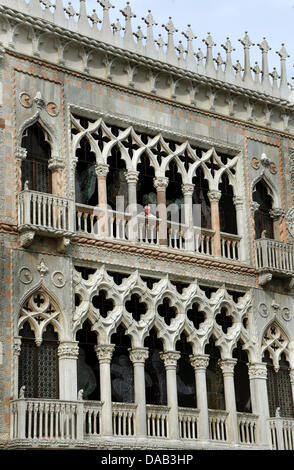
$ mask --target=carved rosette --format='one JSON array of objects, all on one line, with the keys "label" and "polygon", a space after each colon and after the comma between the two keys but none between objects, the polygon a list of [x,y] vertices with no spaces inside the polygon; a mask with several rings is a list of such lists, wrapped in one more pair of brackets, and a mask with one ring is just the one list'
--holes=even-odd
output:
[{"label": "carved rosette", "polygon": [[160,357],[164,362],[164,364],[166,369],[170,368],[175,369],[177,365],[177,361],[178,361],[180,357],[180,353],[175,351],[168,351],[166,352],[162,352],[160,353]]},{"label": "carved rosette", "polygon": [[250,380],[255,379],[262,379],[266,380],[267,378],[267,367],[265,363],[257,363],[255,364],[249,364],[248,366],[249,378]]},{"label": "carved rosette", "polygon": [[208,192],[208,196],[211,203],[212,202],[219,201],[221,197],[221,191],[215,190]]},{"label": "carved rosette", "polygon": [[209,364],[209,359],[210,359],[209,355],[204,355],[206,354],[202,355],[191,355],[190,358],[190,362],[192,366],[195,370],[203,370],[205,371]]},{"label": "carved rosette", "polygon": [[166,177],[157,177],[153,179],[154,188],[157,190],[165,190],[167,188],[169,181],[170,180]]},{"label": "carved rosette", "polygon": [[193,184],[183,184],[182,187],[182,191],[184,196],[192,196],[193,194],[195,185]]},{"label": "carved rosette", "polygon": [[115,348],[115,345],[108,344],[108,345],[98,345],[94,347],[97,357],[100,363],[108,363],[110,364],[112,358],[113,352]]},{"label": "carved rosette", "polygon": [[144,364],[149,355],[149,351],[148,348],[135,348],[129,350],[129,356],[132,363],[142,363]]},{"label": "carved rosette", "polygon": [[125,174],[126,180],[128,184],[137,184],[139,177],[139,172],[134,170],[128,170],[130,171],[126,171]]},{"label": "carved rosette", "polygon": [[219,364],[223,373],[223,376],[233,376],[234,374],[234,369],[237,362],[237,359],[222,359],[224,360],[219,360]]},{"label": "carved rosette", "polygon": [[106,177],[109,171],[109,166],[108,164],[104,164],[100,163],[95,166],[95,170],[97,177]]},{"label": "carved rosette", "polygon": [[58,350],[58,355],[60,359],[77,359],[78,357],[79,351],[79,347],[77,342],[64,342],[59,345]]}]

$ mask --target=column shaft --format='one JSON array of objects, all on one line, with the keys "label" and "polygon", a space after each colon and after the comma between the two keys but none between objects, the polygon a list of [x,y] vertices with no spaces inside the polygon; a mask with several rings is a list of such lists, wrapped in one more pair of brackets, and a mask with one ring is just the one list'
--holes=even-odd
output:
[{"label": "column shaft", "polygon": [[137,348],[130,351],[130,358],[133,363],[134,367],[134,388],[135,402],[137,406],[136,411],[136,437],[146,437],[146,402],[145,379],[145,361],[148,356],[148,348]]},{"label": "column shaft", "polygon": [[76,401],[78,392],[77,387],[77,362],[79,351],[78,342],[65,342],[60,344],[58,348],[59,364],[59,397],[61,400]]},{"label": "column shaft", "polygon": [[240,242],[239,255],[239,259],[243,261],[247,259],[246,253],[245,240],[245,233],[244,216],[245,216],[244,212],[243,199],[239,197],[235,197],[234,202],[236,210],[237,228],[237,232],[238,234],[241,238]]},{"label": "column shaft", "polygon": [[221,192],[219,191],[210,191],[208,194],[210,200],[211,210],[211,220],[212,228],[215,232],[213,239],[214,256],[222,256],[221,249],[220,225],[219,208],[219,201],[221,197]]},{"label": "column shaft", "polygon": [[236,359],[226,359],[220,361],[220,365],[223,373],[224,383],[225,398],[226,410],[229,412],[227,424],[227,428],[230,442],[235,443],[239,443],[238,428],[237,420],[236,403],[235,393],[234,378],[234,368],[237,361]]},{"label": "column shaft", "polygon": [[195,247],[194,235],[193,226],[193,208],[192,197],[194,189],[194,185],[189,184],[182,185],[182,189],[184,197],[184,205],[185,221],[185,225],[189,226],[185,234],[185,246],[186,250],[190,251],[194,251]]},{"label": "column shaft", "polygon": [[164,177],[158,177],[154,179],[154,186],[157,192],[157,210],[160,221],[159,224],[159,234],[158,232],[159,240],[159,245],[164,246],[168,246],[167,219],[166,196],[166,188],[168,184],[168,178]]},{"label": "column shaft", "polygon": [[107,183],[108,165],[104,164],[99,164],[96,166],[96,170],[98,189],[98,203],[100,211],[99,214],[99,235],[103,236],[107,236],[109,232],[108,229],[107,205]]},{"label": "column shaft", "polygon": [[128,185],[128,207],[127,212],[131,215],[131,219],[128,223],[128,239],[131,240],[136,241],[138,237],[137,220],[136,215],[137,217],[137,184],[139,173],[138,171],[129,171],[125,173]]},{"label": "column shaft", "polygon": [[163,359],[165,364],[166,373],[167,391],[167,400],[169,409],[169,438],[175,440],[179,439],[179,432],[178,409],[177,382],[176,369],[177,361],[180,357],[180,353],[172,351],[167,352],[161,353],[161,359]]},{"label": "column shaft", "polygon": [[265,363],[257,363],[253,364],[249,364],[249,370],[250,390],[252,394],[252,412],[259,416],[258,423],[258,441],[259,445],[262,445],[267,447],[271,447],[270,433],[268,421],[269,415],[268,395],[267,390],[267,368]]},{"label": "column shaft", "polygon": [[199,411],[199,437],[201,441],[209,441],[209,429],[208,406],[207,392],[206,375],[206,369],[209,363],[209,355],[196,355],[194,356],[190,356],[191,363],[194,368],[195,372],[196,389],[197,403],[197,408]]},{"label": "column shaft", "polygon": [[96,353],[99,361],[100,373],[100,400],[103,404],[102,405],[101,418],[102,436],[112,436],[113,432],[112,423],[112,405],[111,382],[111,368],[110,368],[113,351],[115,346],[113,345],[101,345],[96,347],[95,346]]}]

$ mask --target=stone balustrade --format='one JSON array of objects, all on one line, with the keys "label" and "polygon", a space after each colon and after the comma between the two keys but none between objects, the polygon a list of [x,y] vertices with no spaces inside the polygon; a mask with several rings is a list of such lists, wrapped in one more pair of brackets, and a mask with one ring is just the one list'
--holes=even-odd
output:
[{"label": "stone balustrade", "polygon": [[286,275],[292,275],[294,270],[294,247],[292,243],[289,243],[263,238],[255,241],[255,245],[256,265],[259,270],[264,271],[271,273]]},{"label": "stone balustrade", "polygon": [[294,419],[276,418],[270,418],[268,421],[269,425],[272,444],[273,450],[294,450]]}]

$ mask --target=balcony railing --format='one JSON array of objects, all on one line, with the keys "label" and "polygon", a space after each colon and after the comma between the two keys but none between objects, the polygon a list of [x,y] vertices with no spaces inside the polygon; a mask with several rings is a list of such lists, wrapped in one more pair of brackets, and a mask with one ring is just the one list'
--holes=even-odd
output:
[{"label": "balcony railing", "polygon": [[294,419],[276,418],[269,419],[269,423],[272,445],[273,450],[294,450]]},{"label": "balcony railing", "polygon": [[168,438],[169,435],[168,420],[169,409],[167,406],[155,405],[146,405],[147,421],[147,437]]},{"label": "balcony railing", "polygon": [[237,413],[237,418],[239,433],[239,443],[244,444],[252,445],[257,443],[257,430],[258,416],[248,413]]},{"label": "balcony railing", "polygon": [[68,199],[34,191],[25,190],[18,194],[18,226],[20,231],[31,230],[39,233],[46,232],[47,235],[56,236],[71,236],[74,232],[74,221],[73,217],[74,209],[74,202]]},{"label": "balcony railing", "polygon": [[222,257],[226,258],[230,260],[239,260],[240,258],[240,245],[241,237],[240,237],[236,235],[224,233],[221,233],[221,249]]},{"label": "balcony railing", "polygon": [[136,412],[136,405],[131,403],[113,403],[112,415],[113,419],[113,432],[114,436],[121,436],[128,437],[135,436],[136,434],[135,418]]},{"label": "balcony railing", "polygon": [[178,413],[179,411],[179,432],[180,438],[185,439],[199,439],[198,419],[199,415],[199,410],[195,409],[187,408],[179,408]]},{"label": "balcony railing", "polygon": [[255,241],[255,246],[256,262],[257,268],[261,271],[267,271],[273,273],[284,275],[293,275],[294,269],[294,245],[290,243],[272,240],[270,239],[262,238]]},{"label": "balcony railing", "polygon": [[209,423],[210,439],[214,441],[223,441],[223,442],[227,441],[228,437],[227,426],[227,422],[228,412],[224,411],[216,410],[209,410],[208,415],[209,413]]}]

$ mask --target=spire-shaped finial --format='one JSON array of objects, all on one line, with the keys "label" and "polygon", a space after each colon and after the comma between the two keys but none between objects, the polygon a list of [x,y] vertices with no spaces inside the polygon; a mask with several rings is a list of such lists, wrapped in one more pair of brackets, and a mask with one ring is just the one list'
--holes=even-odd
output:
[{"label": "spire-shaped finial", "polygon": [[240,84],[242,80],[241,74],[242,70],[242,67],[239,61],[240,60],[237,60],[235,65],[233,67],[235,70],[236,71],[235,80],[237,84]]},{"label": "spire-shaped finial", "polygon": [[182,43],[182,41],[179,41],[179,43],[177,47],[176,48],[176,49],[179,53],[179,59],[184,59],[184,54],[186,51]]},{"label": "spire-shaped finial", "polygon": [[199,48],[198,47],[198,52],[195,54],[197,59],[197,67],[198,73],[203,74],[204,74],[204,68],[203,63],[204,55],[201,49]]},{"label": "spire-shaped finial", "polygon": [[164,27],[168,33],[167,53],[167,58],[171,60],[175,59],[176,61],[176,55],[174,41],[173,37],[174,33],[178,32],[178,31],[175,27],[172,21],[172,17],[169,17],[169,20],[167,24],[166,25],[162,25],[162,27]]},{"label": "spire-shaped finial", "polygon": [[286,58],[290,57],[285,47],[284,43],[281,43],[281,48],[277,53],[280,57],[280,64],[281,69],[280,76],[280,96],[283,98],[287,98],[289,93],[287,81],[286,62]]},{"label": "spire-shaped finial", "polygon": [[252,69],[255,75],[254,78],[254,83],[256,88],[258,88],[260,85],[260,78],[261,70],[257,61],[256,60],[255,65]]},{"label": "spire-shaped finial", "polygon": [[191,28],[191,26],[189,23],[187,29],[184,33],[183,31],[182,33],[187,40],[187,59],[188,65],[193,66],[195,63],[194,59],[194,55],[193,40],[197,38],[197,36],[195,36]]},{"label": "spire-shaped finial", "polygon": [[217,57],[218,58],[212,59],[216,62],[217,66],[216,75],[218,79],[223,80],[224,78],[224,73],[222,67],[223,63],[224,65],[225,63],[223,60],[220,52],[218,52]]},{"label": "spire-shaped finial", "polygon": [[252,80],[250,62],[250,53],[249,51],[251,46],[255,45],[254,44],[250,39],[248,33],[248,31],[245,31],[245,35],[244,35],[243,39],[239,39],[244,48],[244,71],[243,80],[247,85],[251,85],[253,81]]},{"label": "spire-shaped finial", "polygon": [[210,75],[215,75],[215,70],[213,62],[213,57],[212,48],[217,45],[214,43],[213,39],[209,31],[205,40],[204,38],[203,41],[206,44],[207,48],[206,60],[205,69],[206,73]]},{"label": "spire-shaped finial", "polygon": [[279,92],[278,85],[278,79],[280,78],[278,73],[276,69],[276,67],[274,67],[272,73],[270,73],[270,77],[271,76],[273,81],[272,88],[272,93],[274,96],[278,96]]},{"label": "spire-shaped finial", "polygon": [[40,4],[41,3],[45,6],[45,10],[46,9],[52,8],[50,7],[56,8],[56,4],[54,4],[50,1],[52,0],[40,0]]},{"label": "spire-shaped finial", "polygon": [[71,2],[69,2],[67,8],[64,8],[64,11],[68,14],[69,18],[71,18],[75,16],[78,16],[78,14],[74,9]]},{"label": "spire-shaped finial", "polygon": [[265,37],[264,37],[262,42],[256,45],[261,49],[262,53],[262,86],[263,90],[267,93],[271,93],[271,86],[269,78],[268,59],[267,53],[268,55],[268,53],[271,49]]},{"label": "spire-shaped finial", "polygon": [[110,2],[110,0],[97,0],[99,4],[103,7],[103,19],[101,31],[105,38],[112,38],[112,34],[109,16],[109,10],[114,7]]},{"label": "spire-shaped finial", "polygon": [[133,35],[137,38],[137,42],[138,44],[142,44],[142,40],[146,38],[143,33],[141,29],[141,26],[138,26],[137,32],[133,33]]},{"label": "spire-shaped finial", "polygon": [[230,40],[228,36],[226,39],[226,43],[221,45],[226,52],[225,71],[225,79],[228,81],[232,82],[234,78],[234,75],[232,61],[231,53],[236,50],[233,48]]},{"label": "spire-shaped finial", "polygon": [[133,35],[132,28],[131,19],[136,17],[136,16],[132,11],[130,6],[130,2],[128,1],[125,8],[121,10],[120,11],[125,18],[125,31],[124,38],[127,40],[133,41]]},{"label": "spire-shaped finial", "polygon": [[113,29],[113,32],[115,37],[119,36],[120,38],[120,32],[124,29],[121,24],[119,18],[118,17],[116,23],[114,23],[111,25]]},{"label": "spire-shaped finial", "polygon": [[92,25],[96,25],[98,23],[102,23],[102,20],[100,20],[97,14],[95,9],[93,9],[92,15],[88,15],[88,17],[91,21],[94,24]]},{"label": "spire-shaped finial", "polygon": [[153,26],[156,26],[157,24],[154,19],[151,13],[151,10],[148,10],[148,15],[144,18],[143,16],[142,19],[146,24],[147,26],[147,37],[146,44],[147,48],[152,49],[154,49],[155,45],[154,40],[153,30]]}]

